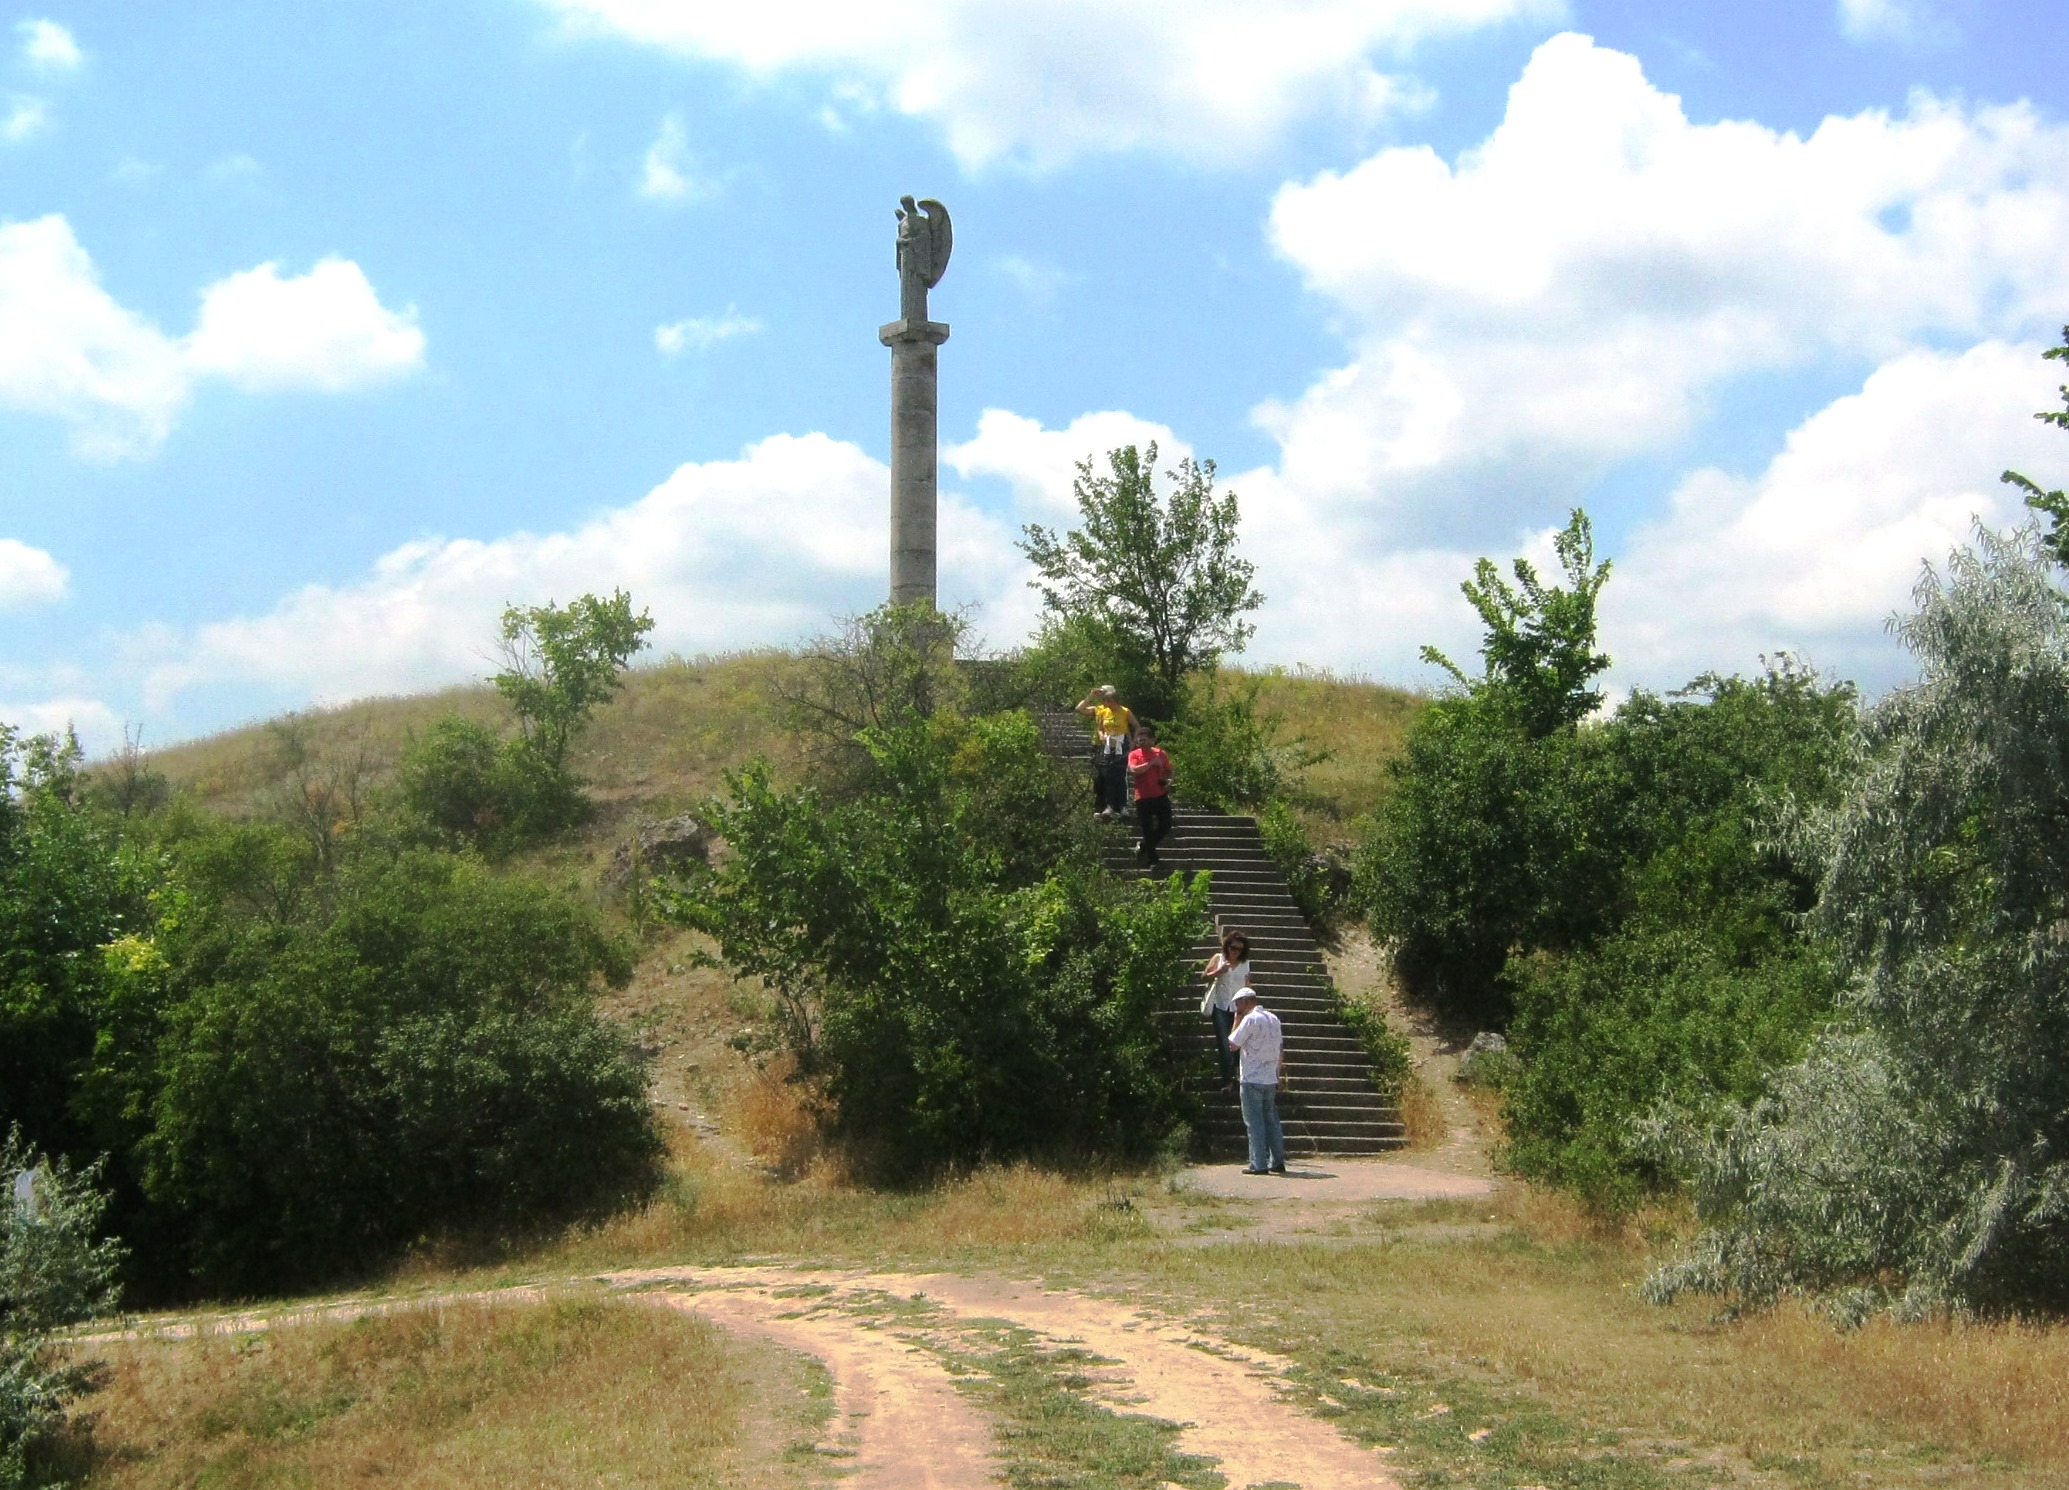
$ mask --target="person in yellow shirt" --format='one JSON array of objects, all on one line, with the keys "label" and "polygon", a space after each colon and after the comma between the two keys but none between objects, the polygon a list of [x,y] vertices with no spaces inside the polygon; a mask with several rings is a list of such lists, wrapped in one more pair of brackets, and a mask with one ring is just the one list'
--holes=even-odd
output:
[{"label": "person in yellow shirt", "polygon": [[1127,808],[1127,758],[1137,721],[1130,710],[1118,700],[1117,691],[1110,683],[1097,686],[1076,705],[1076,712],[1091,719],[1094,738],[1092,762],[1095,814],[1104,821],[1125,815]]}]

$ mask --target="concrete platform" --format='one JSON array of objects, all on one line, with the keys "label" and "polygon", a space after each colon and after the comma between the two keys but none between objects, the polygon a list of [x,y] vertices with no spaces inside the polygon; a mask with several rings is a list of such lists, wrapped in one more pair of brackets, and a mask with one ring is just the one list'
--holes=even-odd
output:
[{"label": "concrete platform", "polygon": [[1246,1176],[1240,1163],[1189,1167],[1178,1176],[1177,1184],[1217,1198],[1298,1203],[1355,1203],[1386,1200],[1418,1200],[1479,1197],[1492,1193],[1494,1186],[1486,1177],[1422,1168],[1392,1160],[1347,1158],[1291,1159],[1285,1176]]}]

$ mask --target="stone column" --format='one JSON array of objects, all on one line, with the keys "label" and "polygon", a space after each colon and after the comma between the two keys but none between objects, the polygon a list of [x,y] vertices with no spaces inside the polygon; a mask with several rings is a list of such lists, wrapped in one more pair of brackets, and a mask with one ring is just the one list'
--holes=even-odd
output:
[{"label": "stone column", "polygon": [[900,320],[881,326],[879,336],[892,353],[890,504],[890,599],[893,604],[937,603],[937,348],[948,339],[950,328],[944,322]]}]

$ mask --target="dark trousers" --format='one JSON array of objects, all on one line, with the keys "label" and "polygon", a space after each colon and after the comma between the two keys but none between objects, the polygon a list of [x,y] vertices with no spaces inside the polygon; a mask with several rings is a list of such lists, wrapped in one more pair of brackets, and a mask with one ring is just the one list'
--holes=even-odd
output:
[{"label": "dark trousers", "polygon": [[1169,795],[1165,794],[1152,797],[1138,797],[1136,804],[1141,840],[1139,854],[1149,865],[1157,862],[1157,845],[1172,829],[1172,811]]},{"label": "dark trousers", "polygon": [[1216,1007],[1209,1010],[1215,1033],[1215,1040],[1221,1079],[1225,1083],[1233,1082],[1237,1071],[1237,1057],[1228,1042],[1235,1021],[1234,1010]]},{"label": "dark trousers", "polygon": [[1127,791],[1126,758],[1123,754],[1100,751],[1093,755],[1091,763],[1094,785],[1095,811],[1111,810],[1116,813],[1124,813],[1127,808]]}]

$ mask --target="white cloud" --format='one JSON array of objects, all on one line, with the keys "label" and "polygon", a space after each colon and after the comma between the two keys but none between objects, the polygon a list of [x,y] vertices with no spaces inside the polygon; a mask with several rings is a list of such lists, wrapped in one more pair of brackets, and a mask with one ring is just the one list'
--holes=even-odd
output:
[{"label": "white cloud", "polygon": [[61,696],[33,702],[11,703],[0,701],[0,722],[13,726],[25,734],[64,734],[68,729],[75,733],[90,759],[108,754],[122,744],[121,717],[102,700],[80,696]]},{"label": "white cloud", "polygon": [[47,128],[49,123],[48,105],[42,99],[24,95],[12,95],[9,99],[5,120],[0,122],[0,141],[11,144],[23,142]]},{"label": "white cloud", "polygon": [[69,571],[48,552],[11,538],[0,538],[0,610],[19,609],[51,603],[63,598],[69,586]]},{"label": "white cloud", "polygon": [[1926,0],[1838,0],[1837,11],[1840,30],[1849,39],[1860,43],[1887,42],[1908,45],[1935,43],[1948,39],[1951,32],[1945,21],[1934,15]]},{"label": "white cloud", "polygon": [[28,65],[37,70],[47,72],[66,72],[77,68],[84,62],[84,55],[70,31],[59,23],[46,19],[26,19],[17,23],[15,30],[21,39],[21,56]]},{"label": "white cloud", "polygon": [[759,333],[764,325],[758,318],[740,315],[734,306],[728,305],[727,310],[720,316],[688,318],[656,327],[654,335],[655,348],[665,356],[677,357],[687,350],[705,351],[726,340]]},{"label": "white cloud", "polygon": [[1076,279],[1071,273],[1045,261],[1018,254],[1005,254],[993,261],[997,271],[1018,289],[1023,296],[1033,304],[1046,305],[1054,301],[1061,290]]},{"label": "white cloud", "polygon": [[1884,618],[1905,608],[1921,567],[1967,541],[1975,518],[2003,527],[2026,516],[2019,495],[1997,480],[2007,463],[2044,477],[2069,455],[2059,434],[2032,419],[2031,410],[2053,402],[2052,378],[2037,346],[1992,341],[1961,354],[1910,352],[1874,371],[1859,392],[1839,399],[1801,422],[1763,473],[1749,480],[1707,468],[1683,479],[1663,516],[1635,533],[1604,596],[1604,635],[1622,673],[1650,681],[1683,679],[1708,666],[1749,665],[1757,654],[1792,649],[1843,674],[1878,683],[1890,682],[1902,659],[1880,634]]},{"label": "white cloud", "polygon": [[[496,619],[505,603],[534,603],[622,585],[656,616],[655,647],[696,653],[794,639],[823,629],[833,615],[879,604],[886,581],[888,470],[853,445],[815,434],[764,439],[734,460],[684,465],[640,501],[602,513],[573,531],[411,543],[391,552],[355,583],[307,586],[264,614],[208,623],[189,633],[135,638],[134,650],[159,654],[144,683],[151,708],[165,708],[191,688],[225,684],[331,701],[482,676]],[[991,595],[1008,585],[1009,536],[998,522],[946,495],[941,530],[944,595]]]},{"label": "white cloud", "polygon": [[92,458],[115,458],[148,450],[162,440],[191,394],[191,377],[177,343],[113,300],[100,285],[93,265],[62,216],[52,215],[31,222],[0,225],[0,406],[61,418],[72,424],[76,448]]},{"label": "white cloud", "polygon": [[357,263],[333,257],[322,260],[304,276],[282,278],[273,262],[229,276],[204,290],[197,326],[186,342],[186,360],[195,373],[220,377],[246,391],[308,390],[338,392],[376,384],[416,371],[423,366],[425,341],[413,306],[396,313],[384,308]]},{"label": "white cloud", "polygon": [[209,180],[219,182],[251,179],[264,173],[259,161],[249,153],[237,152],[218,158],[206,167],[204,174]]},{"label": "white cloud", "polygon": [[1072,517],[1077,511],[1073,495],[1078,463],[1091,458],[1098,474],[1106,474],[1105,453],[1126,445],[1159,447],[1158,470],[1172,466],[1194,452],[1171,428],[1118,410],[1085,413],[1061,430],[1046,430],[1038,420],[994,407],[981,413],[976,434],[967,442],[943,446],[940,460],[964,478],[991,477],[1007,481],[1018,505],[1032,519],[1047,523]]},{"label": "white cloud", "polygon": [[639,194],[651,200],[670,202],[700,200],[716,192],[716,183],[698,172],[681,118],[672,114],[664,118],[659,133],[644,155]]},{"label": "white cloud", "polygon": [[1427,147],[1385,149],[1351,170],[1283,187],[1272,212],[1273,241],[1338,315],[1355,345],[1355,361],[1259,415],[1285,446],[1284,472],[1300,489],[1390,511],[1395,538],[1451,534],[1512,508],[1519,490],[1561,501],[1618,457],[1674,445],[1702,415],[1711,389],[1745,373],[1838,360],[1870,364],[1902,353],[1918,339],[2030,335],[2069,302],[2069,132],[2022,106],[1966,110],[1920,95],[1901,118],[1874,111],[1825,121],[1808,139],[1743,122],[1690,123],[1676,98],[1651,87],[1635,59],[1565,34],[1540,46],[1511,93],[1505,120],[1485,142],[1448,163]]},{"label": "white cloud", "polygon": [[307,275],[283,279],[270,263],[207,286],[194,335],[177,340],[112,299],[64,216],[54,214],[34,221],[0,225],[0,407],[58,418],[71,425],[75,450],[90,459],[111,460],[148,455],[164,440],[200,382],[214,377],[251,390],[297,388],[336,391],[403,374],[422,364],[424,340],[411,311],[385,311],[358,267],[348,260],[326,259]]},{"label": "white cloud", "polygon": [[935,123],[966,167],[1009,157],[1043,169],[1082,155],[1150,148],[1214,165],[1253,155],[1299,121],[1322,113],[1362,120],[1421,101],[1423,89],[1384,69],[1423,41],[1516,19],[1560,14],[1559,0],[889,0],[864,6],[845,0],[768,0],[756,5],[715,5],[703,0],[541,0],[574,24],[740,69],[761,80],[796,74],[822,82],[835,123],[879,106]]}]

